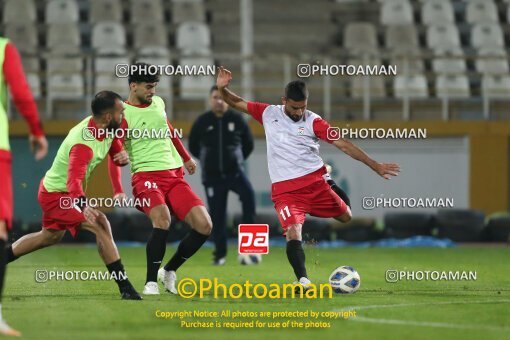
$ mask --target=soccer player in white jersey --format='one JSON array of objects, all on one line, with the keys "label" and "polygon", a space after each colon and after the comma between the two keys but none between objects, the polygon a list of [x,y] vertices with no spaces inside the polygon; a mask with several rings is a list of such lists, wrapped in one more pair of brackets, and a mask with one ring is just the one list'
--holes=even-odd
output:
[{"label": "soccer player in white jersey", "polygon": [[351,157],[365,164],[382,177],[386,179],[396,176],[400,169],[398,164],[379,163],[372,159],[363,151],[352,143],[342,138],[335,140],[328,135],[329,124],[318,115],[307,109],[308,92],[303,81],[292,81],[285,87],[285,96],[281,98],[282,105],[273,105],[247,101],[232,92],[227,88],[232,78],[231,72],[221,66],[218,71],[217,85],[226,103],[235,109],[249,114],[264,126],[266,138],[268,165],[272,188],[272,200],[280,222],[285,232],[287,243],[286,253],[298,281],[304,289],[309,288],[311,283],[307,276],[301,231],[306,215],[334,218],[342,222],[348,222],[352,217],[350,208],[331,187],[326,180],[327,173],[326,168],[319,154],[319,138],[333,145]]}]

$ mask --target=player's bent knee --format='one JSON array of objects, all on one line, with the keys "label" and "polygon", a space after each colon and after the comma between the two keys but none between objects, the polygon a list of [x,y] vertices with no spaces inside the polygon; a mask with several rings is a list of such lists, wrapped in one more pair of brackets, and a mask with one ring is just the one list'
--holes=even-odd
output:
[{"label": "player's bent knee", "polygon": [[193,229],[201,234],[206,235],[211,235],[213,226],[212,223],[211,218],[204,206],[194,206],[188,213],[185,218],[185,222],[191,225]]},{"label": "player's bent knee", "polygon": [[286,231],[286,238],[288,241],[293,240],[300,240],[302,239],[301,232],[302,228],[301,224],[293,224],[288,227]]},{"label": "player's bent knee", "polygon": [[349,222],[352,218],[352,214],[349,208],[345,213],[335,218],[337,220],[344,223]]},{"label": "player's bent knee", "polygon": [[55,244],[59,242],[63,237],[65,233],[65,231],[45,231],[47,232],[43,232],[44,237],[42,242],[44,247],[45,246],[50,246]]},{"label": "player's bent knee", "polygon": [[212,227],[213,229],[212,222],[210,219],[206,219],[206,220],[203,224],[201,228],[200,233],[204,235],[210,235],[212,232]]},{"label": "player's bent knee", "polygon": [[160,205],[153,208],[152,209],[149,214],[149,217],[151,220],[154,228],[157,228],[167,230],[169,229],[171,222],[171,218],[170,213],[167,206],[163,205]]},{"label": "player's bent knee", "polygon": [[209,216],[205,215],[198,218],[194,224],[194,229],[201,234],[205,235],[209,235],[212,233],[212,229],[213,227],[212,222]]},{"label": "player's bent knee", "polygon": [[169,214],[161,213],[160,213],[155,216],[150,219],[152,219],[153,227],[162,229],[167,230],[169,229],[171,222],[171,218]]}]

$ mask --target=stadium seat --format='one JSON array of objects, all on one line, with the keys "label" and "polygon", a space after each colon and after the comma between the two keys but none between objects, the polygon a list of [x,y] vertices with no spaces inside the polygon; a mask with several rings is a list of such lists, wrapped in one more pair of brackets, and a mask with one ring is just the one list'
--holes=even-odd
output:
[{"label": "stadium seat", "polygon": [[460,40],[459,33],[457,28],[454,24],[448,23],[438,24],[428,26],[427,31],[427,46],[433,49],[437,48],[450,47],[460,47]]},{"label": "stadium seat", "polygon": [[502,48],[498,47],[484,47],[478,50],[478,55],[479,57],[476,61],[476,68],[477,72],[484,74],[507,74],[509,70],[507,55],[506,51]]},{"label": "stadium seat", "polygon": [[492,0],[469,0],[467,4],[466,13],[466,21],[471,24],[482,23],[495,23],[499,22],[498,13],[497,8],[495,4]]},{"label": "stadium seat", "polygon": [[375,26],[371,23],[361,22],[355,22],[347,24],[344,33],[344,47],[350,50],[351,53],[370,51],[377,50],[377,35]]},{"label": "stadium seat", "polygon": [[172,1],[172,20],[173,24],[179,24],[185,22],[205,22],[205,9],[203,3],[200,1],[196,1],[187,0],[183,1]]},{"label": "stadium seat", "polygon": [[160,0],[130,0],[129,4],[131,19],[130,21],[133,23],[146,23],[150,22],[155,23],[163,23],[164,19],[164,8]]},{"label": "stadium seat", "polygon": [[74,0],[50,0],[46,5],[45,13],[46,23],[77,23],[79,20],[79,10],[77,2]]},{"label": "stadium seat", "polygon": [[352,98],[359,99],[364,97],[366,83],[364,81],[368,81],[369,92],[371,98],[386,98],[387,94],[383,76],[372,76],[368,77],[364,76],[352,76],[354,77],[349,77],[350,81],[350,92]]},{"label": "stadium seat", "polygon": [[394,91],[395,97],[401,99],[407,97],[411,99],[427,98],[429,94],[428,93],[428,88],[427,81],[424,75],[420,74],[416,74],[408,76],[400,75],[394,77]]},{"label": "stadium seat", "polygon": [[470,92],[469,83],[468,79],[466,75],[438,75],[436,79],[436,96],[439,98],[443,98],[445,97],[450,98],[461,99],[465,99],[470,97]]},{"label": "stadium seat", "polygon": [[94,93],[96,93],[102,90],[110,90],[116,92],[121,95],[126,95],[129,90],[128,82],[126,78],[118,78],[113,72],[110,74],[101,74],[95,76],[95,80]]},{"label": "stadium seat", "polygon": [[40,71],[40,66],[39,59],[36,57],[22,57],[21,61],[23,66],[24,71],[28,73],[32,73],[30,72],[36,73]]},{"label": "stadium seat", "polygon": [[413,10],[409,0],[392,0],[390,1],[385,1],[381,3],[381,11],[380,22],[384,25],[393,25],[410,24],[414,22]]},{"label": "stadium seat", "polygon": [[[351,97],[359,99],[364,97],[365,87],[368,86],[369,88],[371,98],[385,98],[387,94],[384,82],[384,76],[353,76],[349,77],[350,83],[349,82],[350,88]],[[352,58],[348,60],[347,64],[356,66],[363,65],[377,65],[379,66],[383,64],[381,60],[378,56],[368,54],[363,57]],[[321,87],[323,86],[321,82]]]},{"label": "stadium seat", "polygon": [[168,48],[159,46],[142,46],[138,51],[138,55],[143,56],[167,57],[171,56],[170,55],[170,52]]},{"label": "stadium seat", "polygon": [[90,2],[90,9],[89,20],[91,23],[106,22],[112,22],[110,21],[121,22],[122,20],[122,8],[120,0],[95,0]]},{"label": "stadium seat", "polygon": [[78,26],[74,23],[56,23],[48,25],[47,34],[47,48],[53,53],[76,53],[80,51],[81,47],[81,39],[79,30]]},{"label": "stadium seat", "polygon": [[55,99],[77,99],[75,100],[83,99],[84,94],[84,90],[83,77],[78,74],[55,74],[48,77],[48,93],[50,98]]},{"label": "stadium seat", "polygon": [[482,93],[484,97],[492,98],[497,99],[506,99],[510,98],[510,75],[506,74],[502,75],[484,75],[482,79]]},{"label": "stadium seat", "polygon": [[31,23],[36,21],[36,8],[34,0],[22,0],[24,1],[16,0],[5,0],[3,8],[3,23],[19,23],[21,18],[23,18],[23,23]]},{"label": "stadium seat", "polygon": [[394,25],[386,27],[386,34],[385,39],[387,48],[393,51],[408,50],[411,48],[418,48],[418,41],[416,27],[413,23],[410,25]]},{"label": "stadium seat", "polygon": [[463,50],[459,47],[442,47],[434,50],[434,58],[432,62],[433,71],[437,73],[444,74],[457,74],[466,72],[466,62],[464,59],[464,54]]},{"label": "stadium seat", "polygon": [[137,49],[144,47],[151,46],[157,46],[166,47],[168,43],[167,42],[167,36],[165,26],[158,23],[144,22],[145,23],[140,23],[134,32],[134,47]]},{"label": "stadium seat", "polygon": [[[209,76],[179,76],[180,84],[180,97],[183,99],[204,99],[208,97],[210,88],[214,83],[214,79]],[[180,62],[179,64],[183,66],[188,65],[190,66],[195,65],[214,65],[214,60],[210,58],[198,57],[200,58],[181,58]]]},{"label": "stadium seat", "polygon": [[471,45],[475,48],[479,49],[483,47],[504,47],[504,42],[503,33],[500,25],[492,23],[483,23],[474,25],[472,29],[471,40]]},{"label": "stadium seat", "polygon": [[47,70],[48,74],[69,74],[82,73],[84,69],[83,63],[83,59],[80,57],[68,57],[60,55],[50,55],[47,59]]},{"label": "stadium seat", "polygon": [[450,1],[440,0],[429,0],[422,3],[422,22],[426,25],[446,23],[454,23],[454,13],[452,5]]},{"label": "stadium seat", "polygon": [[182,54],[205,53],[209,50],[211,41],[209,28],[206,24],[197,22],[187,22],[179,25],[177,29],[176,38],[176,43],[177,47],[181,52]]},{"label": "stadium seat", "polygon": [[103,56],[95,58],[94,63],[94,71],[96,75],[100,75],[104,74],[108,75],[115,74],[116,65],[121,64],[130,64],[129,58],[125,56]]},{"label": "stadium seat", "polygon": [[26,78],[30,88],[33,96],[36,100],[41,98],[41,84],[40,79],[38,74],[34,73],[26,73]]},{"label": "stadium seat", "polygon": [[422,73],[424,70],[424,65],[420,50],[417,47],[413,48],[411,47],[407,50],[398,50],[392,53],[390,64],[397,66],[397,72],[402,75],[409,74]]},{"label": "stadium seat", "polygon": [[20,53],[35,53],[38,49],[38,43],[37,30],[35,24],[23,23],[10,23],[5,25],[5,30],[4,32],[6,37],[13,41]]},{"label": "stadium seat", "polygon": [[124,50],[126,43],[126,34],[124,28],[121,23],[109,22],[101,22],[94,25],[92,32],[92,47],[96,49],[98,53],[106,54],[106,50],[110,52],[114,49]]},{"label": "stadium seat", "polygon": [[154,56],[143,55],[139,55],[136,59],[135,63],[136,62],[144,62],[148,64],[155,65],[171,65],[172,63],[170,58],[168,57]]}]

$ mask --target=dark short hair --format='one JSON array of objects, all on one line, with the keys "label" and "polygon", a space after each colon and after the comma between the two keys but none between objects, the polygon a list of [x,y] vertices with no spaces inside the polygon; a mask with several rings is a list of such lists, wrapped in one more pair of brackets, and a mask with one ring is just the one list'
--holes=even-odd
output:
[{"label": "dark short hair", "polygon": [[285,97],[292,100],[297,101],[302,101],[307,99],[308,97],[308,91],[306,85],[303,81],[299,80],[295,80],[288,83],[285,88]]},{"label": "dark short hair", "polygon": [[112,91],[101,91],[97,93],[91,103],[91,107],[92,111],[94,117],[99,117],[106,111],[113,108],[117,99],[122,101],[122,97],[118,94]]},{"label": "dark short hair", "polygon": [[209,94],[212,94],[212,92],[219,90],[217,85],[213,85],[210,89]]},{"label": "dark short hair", "polygon": [[[159,82],[160,78],[159,74],[155,73],[156,74],[148,74],[150,73],[146,70],[152,65],[142,62],[138,62],[134,64],[132,64],[138,66],[135,68],[130,68],[130,71],[128,77],[128,82],[129,84],[133,82],[138,83],[150,83]],[[132,73],[131,70],[136,70]]]}]

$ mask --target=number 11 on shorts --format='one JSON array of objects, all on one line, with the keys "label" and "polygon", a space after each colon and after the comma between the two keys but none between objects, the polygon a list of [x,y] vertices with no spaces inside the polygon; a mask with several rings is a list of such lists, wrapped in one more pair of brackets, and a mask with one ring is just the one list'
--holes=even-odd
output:
[{"label": "number 11 on shorts", "polygon": [[282,217],[282,218],[284,221],[288,218],[291,217],[290,210],[289,212],[289,207],[287,206],[283,207],[285,208],[280,209],[280,212],[279,212]]}]

